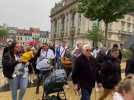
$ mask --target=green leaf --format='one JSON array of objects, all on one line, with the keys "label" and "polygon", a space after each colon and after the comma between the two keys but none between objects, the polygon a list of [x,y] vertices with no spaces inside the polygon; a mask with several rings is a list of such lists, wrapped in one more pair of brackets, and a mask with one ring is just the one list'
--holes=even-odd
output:
[{"label": "green leaf", "polygon": [[8,34],[8,30],[3,28],[0,28],[0,36],[4,36]]},{"label": "green leaf", "polygon": [[88,39],[93,41],[95,43],[93,44],[98,44],[98,42],[102,42],[104,39],[104,37],[103,32],[98,28],[100,27],[96,25],[94,26],[93,27],[92,31],[91,31],[87,33],[87,37]]},{"label": "green leaf", "polygon": [[[92,20],[104,21],[105,25],[109,24],[110,23],[118,20],[119,19],[123,18],[125,14],[129,13],[134,12],[134,0],[78,0],[79,5],[78,8],[79,13],[81,13],[86,17],[91,19]],[[105,37],[107,40],[107,27],[105,27]],[[89,36],[92,37],[94,36]]]}]

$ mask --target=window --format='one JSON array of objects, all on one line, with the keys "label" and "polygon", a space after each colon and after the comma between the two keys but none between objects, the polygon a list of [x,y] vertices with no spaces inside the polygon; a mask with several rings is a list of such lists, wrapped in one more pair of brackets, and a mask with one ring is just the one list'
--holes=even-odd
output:
[{"label": "window", "polygon": [[93,21],[92,27],[93,31],[97,25],[97,21]]},{"label": "window", "polygon": [[112,31],[112,23],[109,23],[108,27],[108,31]]},{"label": "window", "polygon": [[64,33],[68,33],[68,23],[69,21],[68,16],[68,12],[66,15],[66,32]]},{"label": "window", "polygon": [[131,21],[131,17],[128,17],[127,20],[129,23]]},{"label": "window", "polygon": [[123,20],[121,23],[121,31],[125,31],[125,22]]},{"label": "window", "polygon": [[133,23],[132,31],[134,34],[134,25]]},{"label": "window", "polygon": [[72,22],[72,26],[74,26],[75,22],[75,13],[72,13],[72,20],[71,18]]},{"label": "window", "polygon": [[62,21],[62,30],[60,31],[64,32],[65,30],[64,31],[65,26],[64,28],[65,24],[65,16],[63,16]]},{"label": "window", "polygon": [[57,30],[57,21],[56,19],[54,25],[55,29],[54,31],[56,34]]},{"label": "window", "polygon": [[131,24],[129,23],[127,23],[127,31],[130,32],[131,26]]},{"label": "window", "polygon": [[80,33],[81,21],[81,14],[79,14],[78,19],[78,32],[77,30],[78,34]]}]

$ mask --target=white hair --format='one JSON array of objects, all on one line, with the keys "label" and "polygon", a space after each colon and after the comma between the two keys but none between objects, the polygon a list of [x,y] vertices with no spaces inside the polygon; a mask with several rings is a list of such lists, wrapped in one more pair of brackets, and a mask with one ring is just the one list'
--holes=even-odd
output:
[{"label": "white hair", "polygon": [[90,44],[86,44],[84,45],[83,45],[82,49],[85,50],[86,48],[90,48],[91,50],[91,45]]}]

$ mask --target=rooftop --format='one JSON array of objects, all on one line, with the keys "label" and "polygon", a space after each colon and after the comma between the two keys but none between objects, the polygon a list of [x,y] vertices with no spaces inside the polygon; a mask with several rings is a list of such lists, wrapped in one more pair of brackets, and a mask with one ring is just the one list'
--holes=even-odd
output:
[{"label": "rooftop", "polygon": [[51,16],[55,15],[55,14],[69,6],[77,2],[77,0],[63,0],[58,3],[55,3],[55,5],[52,9],[51,12]]}]

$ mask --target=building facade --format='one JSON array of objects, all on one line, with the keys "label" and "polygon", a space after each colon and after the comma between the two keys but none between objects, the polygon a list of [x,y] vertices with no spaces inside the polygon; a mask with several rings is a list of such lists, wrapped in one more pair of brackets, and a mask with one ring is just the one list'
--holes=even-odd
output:
[{"label": "building facade", "polygon": [[8,33],[8,38],[11,39],[16,40],[17,31],[17,27],[7,27]]},{"label": "building facade", "polygon": [[[77,0],[63,0],[60,2],[55,4],[54,8],[52,8],[51,13],[51,30],[52,36],[51,34],[52,41],[57,42],[63,40],[67,41],[70,44],[72,41],[73,39],[74,44],[78,42],[78,41],[82,41],[84,43],[88,43],[86,42],[92,43],[92,41],[90,41],[86,38],[86,34],[90,31],[91,31],[95,23],[95,21],[91,21],[91,20],[86,18],[81,14],[77,12],[76,11],[77,6],[78,8],[78,4]],[[113,43],[124,44],[128,37],[134,34],[134,14],[126,14],[123,19],[121,19],[116,22],[110,23],[108,29],[108,46],[111,46]],[[100,22],[100,27],[103,32],[105,28],[105,27],[103,22]]]},{"label": "building facade", "polygon": [[16,42],[21,45],[24,45],[26,41],[32,40],[36,40],[42,43],[46,42],[44,41],[49,41],[49,32],[45,31],[40,31],[40,29],[36,28],[30,28],[29,30],[25,29],[17,29]]}]

